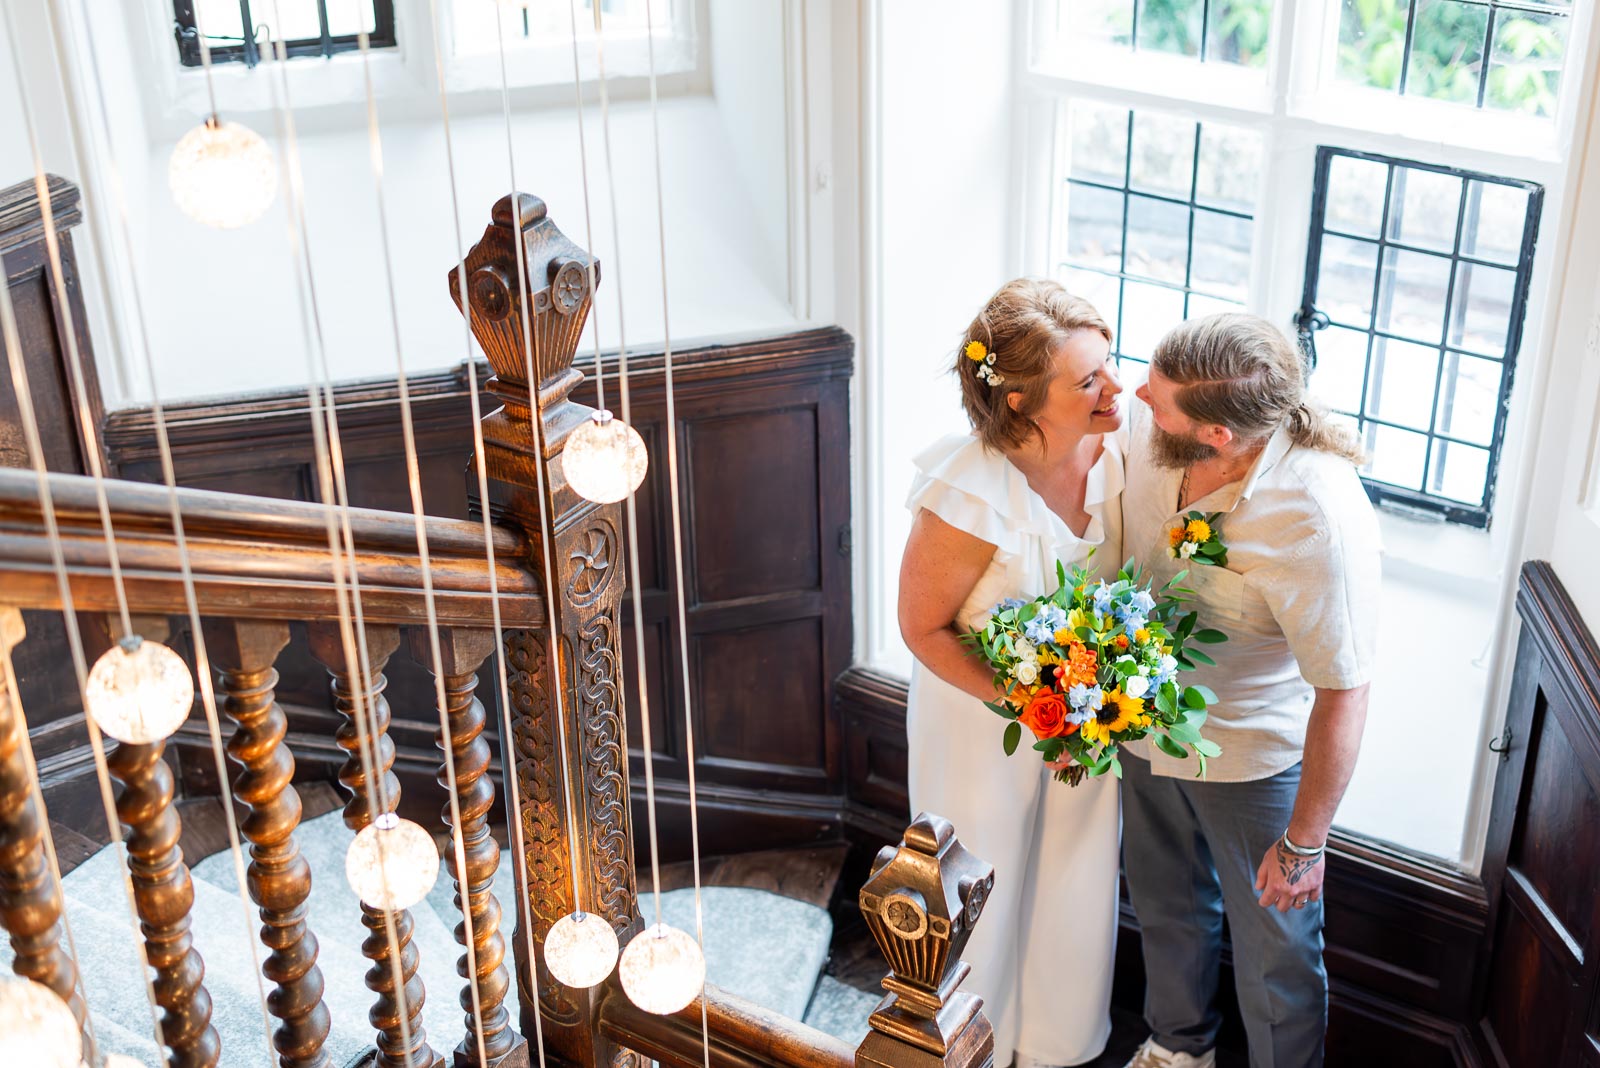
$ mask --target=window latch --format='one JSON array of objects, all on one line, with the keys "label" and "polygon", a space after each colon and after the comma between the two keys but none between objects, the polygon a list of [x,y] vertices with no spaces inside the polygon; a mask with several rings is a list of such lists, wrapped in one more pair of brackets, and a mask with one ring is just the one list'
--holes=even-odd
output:
[{"label": "window latch", "polygon": [[1512,728],[1507,726],[1499,739],[1490,742],[1488,746],[1489,750],[1499,755],[1501,762],[1509,761],[1513,734]]},{"label": "window latch", "polygon": [[1315,370],[1317,362],[1314,337],[1314,332],[1327,328],[1330,324],[1329,317],[1308,302],[1301,307],[1294,319],[1299,347],[1308,370]]}]

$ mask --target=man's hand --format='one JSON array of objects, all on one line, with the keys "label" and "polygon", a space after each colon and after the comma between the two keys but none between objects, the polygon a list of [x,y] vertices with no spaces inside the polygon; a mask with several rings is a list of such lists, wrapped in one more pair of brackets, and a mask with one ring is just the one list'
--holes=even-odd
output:
[{"label": "man's hand", "polygon": [[1313,857],[1298,856],[1286,849],[1280,839],[1268,850],[1258,870],[1255,886],[1261,892],[1260,903],[1263,907],[1275,907],[1282,913],[1294,908],[1303,908],[1306,904],[1320,899],[1326,871],[1324,854]]}]

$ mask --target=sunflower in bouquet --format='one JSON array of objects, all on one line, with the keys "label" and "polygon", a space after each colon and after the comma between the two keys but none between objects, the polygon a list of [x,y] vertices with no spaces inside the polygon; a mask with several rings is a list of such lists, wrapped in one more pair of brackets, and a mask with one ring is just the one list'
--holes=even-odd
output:
[{"label": "sunflower in bouquet", "polygon": [[1119,746],[1149,736],[1160,750],[1176,758],[1196,757],[1199,777],[1221,748],[1200,734],[1210,708],[1218,699],[1208,687],[1181,684],[1180,673],[1215,660],[1192,645],[1226,642],[1224,632],[1199,626],[1198,612],[1183,610],[1183,571],[1155,591],[1131,559],[1110,583],[1092,578],[1087,568],[1057,566],[1058,590],[1031,600],[1009,599],[995,606],[985,624],[961,637],[993,669],[995,684],[1004,696],[985,705],[1008,721],[1001,740],[1007,756],[1015,752],[1025,727],[1035,736],[1034,748],[1046,763],[1070,762],[1056,777],[1073,785],[1109,771],[1120,778]]}]

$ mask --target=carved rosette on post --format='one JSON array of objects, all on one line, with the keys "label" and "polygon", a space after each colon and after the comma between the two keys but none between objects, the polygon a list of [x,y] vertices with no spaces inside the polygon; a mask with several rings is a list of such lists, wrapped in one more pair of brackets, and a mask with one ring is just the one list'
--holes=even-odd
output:
[{"label": "carved rosette on post", "polygon": [[[543,966],[542,942],[555,920],[579,907],[605,918],[623,937],[636,920],[618,614],[624,581],[620,562],[620,505],[596,505],[573,493],[563,472],[562,449],[569,434],[591,416],[593,410],[568,398],[583,376],[572,364],[591,305],[590,266],[598,280],[598,263],[557,229],[539,198],[514,193],[494,204],[491,223],[466,258],[466,294],[463,300],[460,264],[449,271],[449,288],[495,372],[487,387],[505,406],[482,421],[492,515],[525,530],[532,548],[526,566],[542,577],[544,546],[550,546],[555,576],[545,595],[554,600],[559,664],[547,665],[548,635],[525,630],[506,633],[511,695],[512,735],[503,745],[522,802],[525,892],[518,900],[518,922],[534,932],[539,960],[528,961],[523,938],[514,940],[523,1034],[534,1035],[532,1013],[537,1005],[552,1052],[578,1068],[607,1068],[614,1048],[597,1030],[600,989],[572,991],[555,982]],[[566,714],[565,737],[557,732],[553,687],[559,685]],[[581,840],[568,841],[568,812]],[[570,796],[563,789],[563,766],[572,780]],[[580,893],[572,886],[574,848]],[[530,376],[538,393],[538,409],[531,403]],[[545,498],[541,517],[541,465]]]},{"label": "carved rosette on post", "polygon": [[949,820],[923,812],[908,827],[900,847],[886,846],[875,859],[871,876],[859,894],[860,909],[892,972],[881,983],[888,993],[870,1017],[871,1031],[857,1049],[856,1064],[864,1068],[982,1068],[993,1062],[993,1034],[978,995],[956,991],[971,969],[960,957],[995,883],[993,866],[973,856],[958,841]]}]

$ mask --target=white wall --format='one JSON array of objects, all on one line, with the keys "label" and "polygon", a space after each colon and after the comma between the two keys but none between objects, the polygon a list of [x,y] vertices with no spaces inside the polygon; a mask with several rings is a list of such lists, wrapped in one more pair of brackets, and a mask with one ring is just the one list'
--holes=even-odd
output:
[{"label": "white wall", "polygon": [[[97,12],[99,64],[91,63],[81,37],[63,50],[79,106],[53,120],[94,150],[95,167],[82,167],[67,153],[51,167],[86,186],[85,258],[114,247],[103,274],[115,282],[123,265],[136,269],[162,400],[303,386],[308,368],[284,196],[252,226],[231,233],[204,228],[182,216],[167,194],[166,163],[175,139],[195,120],[195,73],[176,73],[172,42],[139,6],[87,0]],[[732,15],[739,35],[720,39],[716,63],[723,79],[717,97],[688,75],[667,83],[659,112],[674,341],[793,329],[799,322],[788,301],[783,0],[742,0]],[[663,324],[652,124],[638,78],[616,85],[610,113],[619,227],[613,227],[597,92],[586,86],[585,124],[592,241],[586,232],[577,120],[570,84],[513,93],[513,126],[518,186],[543,197],[568,237],[597,251],[604,271],[596,309],[602,347],[617,345],[624,311],[629,349],[658,347]],[[350,91],[359,56],[291,63],[316,285],[331,372],[337,380],[395,374],[396,361],[364,107]],[[460,317],[449,298],[444,279],[458,255],[437,90],[423,4],[402,0],[411,32],[398,51],[374,55],[401,347],[409,373],[457,365],[466,354]],[[463,238],[470,245],[483,232],[492,203],[510,188],[506,135],[498,90],[453,95],[451,126]],[[117,353],[139,353],[128,286],[113,284],[118,315],[100,326],[95,340],[109,406],[148,402],[142,362]],[[275,112],[259,110],[276,75],[267,67],[226,69],[221,88],[224,116],[248,123],[281,153]],[[109,210],[108,174],[127,188],[133,248],[123,249]],[[35,100],[62,101],[64,88],[54,69],[28,72]],[[89,104],[99,83],[108,102],[115,145],[107,152]],[[18,114],[0,86],[0,124],[14,123]],[[8,154],[0,163],[26,178],[32,167]],[[43,0],[20,0],[20,6],[43,18]]]},{"label": "white wall", "polygon": [[1012,5],[993,5],[992,20],[975,19],[972,5],[955,0],[920,3],[875,3],[866,41],[868,210],[867,298],[871,303],[861,356],[866,448],[866,580],[870,585],[865,658],[875,666],[908,675],[910,663],[895,620],[899,557],[911,522],[902,505],[913,474],[912,457],[941,434],[967,427],[954,377],[947,372],[959,335],[992,292],[1014,273],[1019,256],[1012,240],[1013,80],[1009,73],[1013,44]]},{"label": "white wall", "polygon": [[763,254],[759,262],[763,284],[773,292],[788,293],[787,259],[789,198],[787,160],[786,52],[784,45],[784,6],[780,0],[712,0],[709,6],[709,42],[712,88],[735,173],[751,200],[754,227],[748,237]]}]

